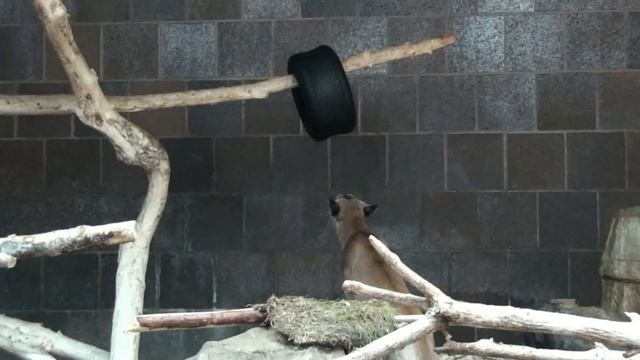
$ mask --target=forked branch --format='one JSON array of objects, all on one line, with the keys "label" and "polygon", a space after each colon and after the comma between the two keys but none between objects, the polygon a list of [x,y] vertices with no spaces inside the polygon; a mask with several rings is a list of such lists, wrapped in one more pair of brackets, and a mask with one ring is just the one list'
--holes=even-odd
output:
[{"label": "forked branch", "polygon": [[60,0],[34,0],[35,7],[44,25],[48,39],[54,48],[69,79],[75,96],[75,105],[73,111],[83,123],[105,134],[115,148],[118,159],[128,164],[142,167],[146,172],[149,182],[147,193],[136,223],[136,242],[121,244],[116,279],[116,297],[114,309],[111,348],[111,358],[119,360],[134,360],[138,358],[139,335],[126,331],[135,325],[135,316],[142,312],[146,270],[148,260],[150,243],[163,211],[167,199],[170,168],[167,154],[159,141],[121,116],[105,97],[99,85],[96,73],[89,68],[74,39],[68,19],[68,13]]},{"label": "forked branch", "polygon": [[65,336],[60,333],[45,328],[40,324],[27,322],[22,320],[0,315],[0,348],[25,359],[54,359],[50,354],[70,359],[85,360],[105,360],[109,358],[109,353],[96,347],[72,339]]},{"label": "forked branch", "polygon": [[[438,320],[441,324],[516,331],[550,333],[621,346],[635,349],[640,346],[640,322],[637,314],[628,314],[631,322],[620,322],[582,317],[578,316],[504,306],[496,306],[463,302],[452,299],[432,284],[418,275],[407,266],[379,240],[371,235],[370,242],[382,257],[397,273],[420,289],[431,302],[426,316]],[[395,336],[383,337],[385,346],[370,344],[355,351],[353,357],[346,357],[342,359],[373,359],[387,353],[388,349],[397,350],[405,346],[408,339],[417,339],[404,332],[400,332],[403,328],[394,331]],[[419,301],[413,297],[381,289],[374,290],[365,285],[352,282],[344,283],[349,290],[364,296],[382,299],[393,299],[397,301]],[[404,321],[414,320],[416,323],[424,321],[425,316],[403,316]]]}]

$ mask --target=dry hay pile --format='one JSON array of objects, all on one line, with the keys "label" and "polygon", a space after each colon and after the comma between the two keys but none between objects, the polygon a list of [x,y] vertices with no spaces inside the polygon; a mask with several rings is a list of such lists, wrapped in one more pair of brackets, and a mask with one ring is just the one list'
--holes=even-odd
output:
[{"label": "dry hay pile", "polygon": [[362,301],[340,300],[333,301],[291,296],[277,297],[272,296],[266,303],[267,320],[274,329],[287,336],[289,340],[298,345],[317,345],[333,347],[341,346],[348,350],[363,346],[380,337],[396,329],[394,317],[397,313],[394,307],[383,301],[375,300]]}]

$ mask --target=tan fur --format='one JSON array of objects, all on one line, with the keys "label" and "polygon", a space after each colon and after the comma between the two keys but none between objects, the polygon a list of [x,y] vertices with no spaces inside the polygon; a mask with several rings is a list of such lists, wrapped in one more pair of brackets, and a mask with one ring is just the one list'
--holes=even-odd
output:
[{"label": "tan fur", "polygon": [[[369,242],[368,238],[371,233],[366,223],[364,210],[367,204],[351,195],[340,195],[334,200],[339,206],[339,212],[334,217],[338,238],[343,251],[342,258],[343,279],[348,280],[356,280],[369,285],[405,293],[410,293],[403,279],[389,267],[375,250]],[[433,335],[429,336],[412,346],[407,346],[402,353],[410,353],[409,358],[424,360],[432,360],[437,358],[434,352]],[[405,315],[416,314],[423,314],[420,308],[407,306],[397,306],[398,312]]]}]

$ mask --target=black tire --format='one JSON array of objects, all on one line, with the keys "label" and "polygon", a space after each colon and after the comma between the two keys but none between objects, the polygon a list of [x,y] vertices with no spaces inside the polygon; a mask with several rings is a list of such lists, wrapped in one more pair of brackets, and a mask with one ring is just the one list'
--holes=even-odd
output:
[{"label": "black tire", "polygon": [[300,117],[307,133],[316,141],[322,141],[332,136],[353,131],[356,123],[356,112],[352,94],[348,79],[337,54],[329,46],[323,45],[309,51],[292,55],[288,62],[288,73],[293,75],[298,83],[298,87],[292,89],[294,100]]}]

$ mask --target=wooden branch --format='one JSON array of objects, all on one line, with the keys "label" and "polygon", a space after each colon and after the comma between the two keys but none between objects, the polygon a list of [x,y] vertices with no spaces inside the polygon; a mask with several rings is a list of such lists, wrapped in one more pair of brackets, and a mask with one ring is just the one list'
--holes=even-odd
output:
[{"label": "wooden branch", "polygon": [[351,57],[344,61],[343,65],[345,72],[349,72],[388,62],[407,58],[411,58],[426,54],[430,54],[437,50],[453,44],[456,40],[452,34],[448,34],[438,38],[424,40],[416,43],[406,43],[398,46],[390,47],[376,51],[368,51]]},{"label": "wooden branch", "polygon": [[549,333],[557,335],[577,337],[585,340],[632,348],[640,347],[640,322],[622,322],[590,318],[573,315],[512,307],[469,303],[458,301],[453,301],[447,304],[439,302],[438,306],[440,315],[448,320],[449,324],[481,328],[486,328],[526,332]]},{"label": "wooden branch", "polygon": [[256,309],[249,308],[245,309],[238,309],[202,312],[170,313],[137,315],[138,326],[129,330],[133,332],[140,332],[166,330],[188,329],[218,326],[223,326],[247,324],[259,324],[266,321],[266,314]]},{"label": "wooden branch", "polygon": [[[220,88],[135,96],[115,96],[106,98],[119,112],[134,112],[157,109],[201,105],[210,105],[225,102],[252,99],[263,99],[274,93],[298,86],[292,75],[287,75],[251,84]],[[366,52],[349,58],[342,63],[347,73],[359,69],[391,61],[427,54],[453,44],[455,40],[451,34],[441,37],[382,49],[377,51]],[[79,105],[75,97],[68,95],[0,95],[0,115],[11,115],[62,114],[75,113]]]},{"label": "wooden branch", "polygon": [[116,292],[111,343],[111,358],[119,360],[135,360],[138,356],[139,334],[128,332],[136,323],[136,316],[142,312],[145,284],[145,276],[148,260],[150,243],[159,221],[167,199],[170,169],[167,153],[159,142],[144,131],[122,117],[108,101],[100,88],[97,75],[89,68],[74,39],[68,19],[68,13],[60,0],[34,0],[35,7],[43,23],[49,40],[56,52],[69,79],[76,98],[74,112],[83,123],[105,134],[115,148],[117,158],[128,164],[142,167],[146,172],[149,182],[147,193],[136,223],[136,242],[121,244],[116,279]]},{"label": "wooden branch", "polygon": [[419,340],[427,334],[432,333],[444,325],[436,318],[431,316],[421,316],[421,319],[398,329],[370,343],[364,347],[358,349],[343,357],[338,360],[355,360],[378,359],[390,354],[405,347],[406,346]]},{"label": "wooden branch", "polygon": [[403,263],[397,255],[391,251],[379,240],[374,235],[370,235],[369,240],[372,245],[390,267],[400,275],[407,281],[412,284],[428,298],[430,297],[434,299],[451,300],[445,293],[415,272]]},{"label": "wooden branch", "polygon": [[105,360],[109,358],[109,353],[96,347],[72,339],[44,327],[40,324],[32,323],[2,315],[0,315],[0,347],[25,359],[54,359],[50,354],[71,359],[86,360],[90,359],[95,360]]},{"label": "wooden branch", "polygon": [[345,294],[356,294],[365,296],[371,298],[383,300],[396,304],[410,306],[414,306],[427,310],[429,306],[425,298],[411,294],[407,294],[379,288],[367,285],[357,281],[347,280],[343,282],[342,288]]},{"label": "wooden branch", "polygon": [[[115,223],[96,226],[88,226],[84,225],[64,230],[57,230],[45,233],[28,235],[11,235],[0,239],[0,259],[5,256],[16,258],[55,256],[80,250],[93,246],[102,245],[115,245],[133,241],[135,240],[135,221],[129,221],[125,222]],[[0,267],[3,267],[4,263],[0,260]]]},{"label": "wooden branch", "polygon": [[530,360],[592,360],[596,359],[617,360],[624,360],[624,355],[622,351],[618,351],[610,350],[605,347],[600,345],[593,349],[586,351],[571,351],[544,349],[538,349],[525,346],[501,344],[497,344],[491,339],[483,339],[472,343],[462,343],[450,341],[446,342],[442,347],[436,348],[436,352],[441,354],[458,355],[477,355],[487,357],[492,357],[509,359]]}]

